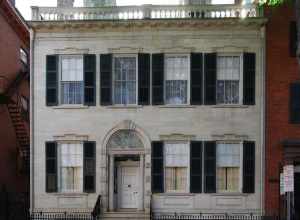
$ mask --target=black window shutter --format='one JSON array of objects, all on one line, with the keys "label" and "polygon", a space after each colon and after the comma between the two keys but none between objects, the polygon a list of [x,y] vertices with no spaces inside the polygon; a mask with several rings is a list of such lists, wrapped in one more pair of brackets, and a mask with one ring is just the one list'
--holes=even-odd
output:
[{"label": "black window shutter", "polygon": [[243,193],[254,193],[255,191],[255,142],[249,141],[245,141],[243,145]]},{"label": "black window shutter", "polygon": [[164,159],[163,146],[163,142],[159,141],[156,141],[152,142],[152,179],[152,193],[163,193],[164,191]]},{"label": "black window shutter", "polygon": [[83,179],[84,185],[84,192],[91,193],[95,192],[96,174],[96,143],[94,142],[89,142],[91,141],[87,142],[84,142],[84,170],[84,181]]},{"label": "black window shutter", "polygon": [[202,103],[203,78],[203,54],[201,53],[192,53],[191,56],[191,86],[190,90],[191,88],[190,94],[191,92],[191,101],[190,101],[192,105],[201,105]]},{"label": "black window shutter", "polygon": [[202,142],[200,141],[192,141],[190,145],[190,192],[193,193],[201,193],[202,191]]},{"label": "black window shutter", "polygon": [[204,184],[205,193],[215,193],[216,191],[216,142],[212,141],[206,141],[208,142],[204,142],[204,181],[205,181]]},{"label": "black window shutter", "polygon": [[205,78],[205,105],[215,105],[216,103],[216,85],[217,65],[217,58],[216,53],[207,53],[209,54],[205,54],[204,62],[205,68],[204,72]]},{"label": "black window shutter", "polygon": [[297,26],[296,21],[292,21],[291,23],[290,21],[290,43],[289,41],[290,55],[292,57],[296,57],[297,47]]},{"label": "black window shutter", "polygon": [[58,56],[56,55],[47,55],[46,58],[46,105],[49,106],[54,106],[58,105]]},{"label": "black window shutter", "polygon": [[292,83],[290,86],[290,122],[295,124],[300,123],[300,83]]},{"label": "black window shutter", "polygon": [[55,192],[57,192],[57,143],[55,142],[46,142],[46,185],[46,192],[50,193]]},{"label": "black window shutter", "polygon": [[92,54],[86,54],[88,55],[84,55],[84,104],[90,106],[95,106],[96,104],[96,60],[96,56]]},{"label": "black window shutter", "polygon": [[152,104],[155,105],[160,105],[164,104],[164,54],[153,54],[152,57]]},{"label": "black window shutter", "polygon": [[112,54],[101,54],[100,57],[100,95],[101,99],[100,101],[101,105],[111,105],[112,103]]},{"label": "black window shutter", "polygon": [[138,101],[139,105],[149,105],[150,103],[150,54],[139,54],[138,57],[138,98],[139,96]]},{"label": "black window shutter", "polygon": [[255,105],[255,75],[256,61],[256,57],[255,53],[244,53],[243,60],[243,69],[244,67],[243,74],[243,104],[246,105]]}]

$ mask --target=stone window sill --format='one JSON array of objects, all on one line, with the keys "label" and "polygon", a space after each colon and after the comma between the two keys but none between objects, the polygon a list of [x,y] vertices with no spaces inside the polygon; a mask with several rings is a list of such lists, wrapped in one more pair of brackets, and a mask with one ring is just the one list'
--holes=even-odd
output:
[{"label": "stone window sill", "polygon": [[73,192],[75,193],[71,192],[70,193],[64,192],[60,192],[62,193],[48,193],[55,196],[66,197],[78,197],[87,196],[90,194],[88,193],[83,193],[83,192],[81,193],[77,192],[79,193]]},{"label": "stone window sill", "polygon": [[211,106],[214,108],[249,108],[249,106],[247,105],[243,105],[238,104],[234,105],[217,105]]},{"label": "stone window sill", "polygon": [[196,108],[196,106],[192,105],[158,105],[159,108]]},{"label": "stone window sill", "polygon": [[113,105],[109,106],[106,106],[106,108],[113,109],[136,109],[143,108],[143,106],[141,105]]},{"label": "stone window sill", "polygon": [[88,109],[89,107],[90,106],[80,105],[61,105],[52,107],[54,109]]}]

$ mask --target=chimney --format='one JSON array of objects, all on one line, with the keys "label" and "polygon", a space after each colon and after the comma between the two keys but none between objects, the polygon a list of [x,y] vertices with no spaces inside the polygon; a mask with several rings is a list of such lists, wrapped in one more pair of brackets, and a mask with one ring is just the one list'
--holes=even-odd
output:
[{"label": "chimney", "polygon": [[57,0],[57,7],[64,7],[65,8],[69,7],[73,7],[74,3],[74,0]]}]

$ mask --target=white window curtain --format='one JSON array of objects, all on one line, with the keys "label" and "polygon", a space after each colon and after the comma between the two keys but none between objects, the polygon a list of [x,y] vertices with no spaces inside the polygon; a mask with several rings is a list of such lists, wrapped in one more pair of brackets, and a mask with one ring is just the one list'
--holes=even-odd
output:
[{"label": "white window curtain", "polygon": [[62,144],[60,145],[61,149],[61,192],[81,192],[83,188],[83,148],[82,144]]},{"label": "white window curtain", "polygon": [[61,61],[62,65],[61,66],[61,100],[62,104],[82,104],[83,102],[83,58],[80,56],[62,56]]},{"label": "white window curtain", "polygon": [[165,146],[165,170],[166,178],[165,176],[166,187],[166,191],[169,192],[183,192],[187,191],[187,184],[188,180],[187,177],[188,173],[189,157],[189,145],[185,143],[166,143]]},{"label": "white window curtain", "polygon": [[240,152],[241,146],[240,144],[232,143],[219,143],[217,146],[217,181],[217,191],[220,192],[238,192],[239,190],[240,178]]},{"label": "white window curtain", "polygon": [[165,83],[166,96],[165,98],[166,104],[187,104],[188,84],[189,71],[188,58],[187,56],[167,56],[165,59],[165,72],[166,72],[165,76],[166,80]]},{"label": "white window curtain", "polygon": [[240,57],[238,56],[218,56],[217,61],[217,103],[220,104],[238,104],[240,95],[239,93],[240,73]]},{"label": "white window curtain", "polygon": [[114,104],[137,104],[136,95],[136,58],[134,57],[115,57],[114,62]]}]

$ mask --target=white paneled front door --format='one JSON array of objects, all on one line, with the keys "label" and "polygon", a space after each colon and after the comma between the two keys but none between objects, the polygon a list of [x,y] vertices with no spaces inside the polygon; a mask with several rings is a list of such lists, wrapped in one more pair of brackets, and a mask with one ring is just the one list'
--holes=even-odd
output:
[{"label": "white paneled front door", "polygon": [[138,166],[132,166],[120,165],[118,171],[118,207],[122,209],[132,208],[136,208],[138,207],[137,200],[138,202],[139,190],[139,171]]}]

